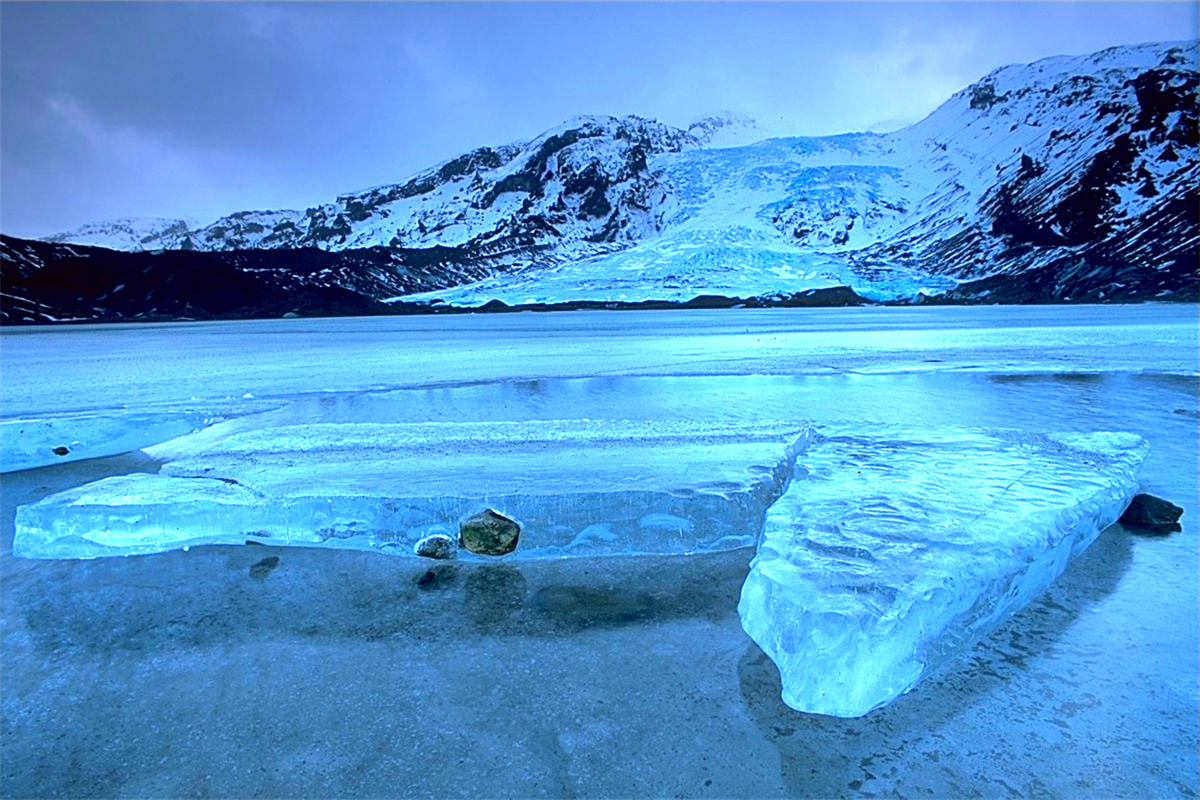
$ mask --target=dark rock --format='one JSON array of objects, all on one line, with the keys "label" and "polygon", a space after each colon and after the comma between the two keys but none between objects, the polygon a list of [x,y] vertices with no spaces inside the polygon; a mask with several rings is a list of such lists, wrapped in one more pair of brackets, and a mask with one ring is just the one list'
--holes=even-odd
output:
[{"label": "dark rock", "polygon": [[1169,502],[1155,496],[1146,494],[1139,494],[1134,497],[1129,506],[1119,520],[1121,524],[1131,527],[1140,528],[1170,528],[1179,529],[1178,522],[1183,513],[1183,509]]},{"label": "dark rock", "polygon": [[520,533],[520,526],[513,520],[490,508],[462,522],[460,528],[460,544],[471,552],[486,555],[504,555],[516,550]]},{"label": "dark rock", "polygon": [[848,286],[836,286],[824,288],[806,290],[782,297],[772,304],[787,307],[843,307],[869,305],[870,301],[858,294]]},{"label": "dark rock", "polygon": [[65,456],[70,453],[70,449],[65,446],[58,446],[53,448],[52,452],[58,456]]},{"label": "dark rock", "polygon": [[433,559],[451,559],[456,557],[457,551],[457,544],[452,537],[446,534],[433,534],[423,538],[417,542],[414,548],[415,555]]},{"label": "dark rock", "polygon": [[974,110],[981,110],[985,111],[989,109],[998,102],[1002,102],[1008,98],[1008,94],[997,95],[995,85],[990,82],[981,82],[971,87],[971,92],[970,107]]}]

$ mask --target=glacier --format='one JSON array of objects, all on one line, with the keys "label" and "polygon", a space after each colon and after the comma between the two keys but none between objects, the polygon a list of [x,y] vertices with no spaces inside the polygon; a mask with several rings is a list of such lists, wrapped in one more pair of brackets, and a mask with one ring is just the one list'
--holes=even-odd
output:
[{"label": "glacier", "polygon": [[84,558],[152,553],[204,544],[259,543],[369,549],[409,556],[419,540],[438,532],[457,537],[459,521],[490,507],[518,521],[524,531],[513,559],[590,555],[691,553],[753,546],[767,508],[782,492],[807,430],[803,425],[734,425],[716,428],[685,422],[632,423],[567,420],[550,422],[447,423],[337,423],[285,426],[235,433],[194,454],[162,465],[161,473],[112,477],[57,494],[18,509],[13,554],[33,558]]},{"label": "glacier", "polygon": [[1044,435],[947,429],[899,430],[893,426],[859,425],[849,428],[826,427],[799,458],[793,483],[767,514],[763,537],[740,595],[739,612],[744,629],[779,667],[784,703],[799,711],[842,717],[859,717],[896,699],[946,661],[961,654],[1013,612],[1029,604],[1124,510],[1138,487],[1137,471],[1149,447],[1139,435],[1115,433]]}]

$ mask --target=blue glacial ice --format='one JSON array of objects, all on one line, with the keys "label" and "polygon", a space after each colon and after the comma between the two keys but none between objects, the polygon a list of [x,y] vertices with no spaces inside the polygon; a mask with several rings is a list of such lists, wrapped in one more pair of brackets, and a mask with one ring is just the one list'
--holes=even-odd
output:
[{"label": "blue glacial ice", "polygon": [[439,532],[457,537],[458,522],[489,507],[517,520],[524,530],[513,559],[586,555],[691,553],[753,546],[760,532],[765,511],[781,494],[808,431],[802,424],[712,426],[681,422],[642,423],[572,420],[551,422],[431,423],[404,424],[334,423],[275,427],[241,432],[212,443],[201,433],[204,449],[163,465],[160,473],[112,477],[45,498],[18,510],[14,554],[34,558],[72,558],[151,553],[202,544],[257,542],[377,550],[409,556],[419,539]]},{"label": "blue glacial ice", "polygon": [[83,558],[154,553],[204,544],[263,544],[375,550],[411,558],[420,540],[439,533],[456,539],[460,521],[490,507],[522,525],[521,543],[508,560],[613,555],[685,554],[758,546],[738,604],[743,627],[781,669],[784,702],[799,711],[857,717],[896,698],[1034,598],[1123,511],[1137,488],[1137,471],[1148,447],[1138,435],[1116,433],[1041,435],[1015,432],[857,423],[560,420],[556,421],[380,423],[331,422],[246,429],[244,425],[215,426],[159,448],[170,457],[158,474],[119,475],[74,488],[17,509],[14,555],[33,558]]},{"label": "blue glacial ice", "polygon": [[1047,436],[949,429],[926,431],[859,424],[851,428],[824,427],[797,460],[795,479],[767,514],[762,540],[742,590],[739,611],[744,629],[776,663],[781,673],[783,702],[800,711],[844,717],[860,716],[895,699],[947,660],[962,653],[1014,611],[1028,604],[1064,570],[1066,565],[1122,513],[1137,488],[1137,470],[1148,448],[1138,435],[1110,433]]},{"label": "blue glacial ice", "polygon": [[196,411],[151,411],[115,410],[111,411],[9,419],[0,421],[0,472],[10,472],[81,460],[125,453],[177,438],[201,428],[211,422],[209,415]]}]

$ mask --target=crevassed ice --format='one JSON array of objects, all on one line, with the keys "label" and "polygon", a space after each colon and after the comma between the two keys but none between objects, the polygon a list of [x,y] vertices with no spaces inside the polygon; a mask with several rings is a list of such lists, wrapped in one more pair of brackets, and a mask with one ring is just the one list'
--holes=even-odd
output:
[{"label": "crevassed ice", "polygon": [[381,550],[410,555],[417,540],[435,531],[456,535],[460,520],[491,507],[519,521],[524,532],[514,558],[646,553],[681,553],[746,547],[756,543],[766,510],[782,492],[808,429],[796,424],[713,427],[680,422],[571,421],[529,422],[380,424],[343,423],[288,426],[238,433],[212,443],[204,452],[165,464],[160,473],[117,476],[54,495],[18,510],[14,554],[34,558],[71,558],[158,552],[197,544],[259,542]]},{"label": "crevassed ice", "polygon": [[9,472],[92,458],[121,454],[180,437],[207,425],[211,420],[207,414],[194,411],[143,412],[138,411],[115,410],[106,412],[63,415],[51,417],[6,419],[0,422],[0,472]]},{"label": "crevassed ice", "polygon": [[797,461],[795,480],[768,512],[760,546],[742,590],[739,611],[744,629],[776,663],[781,673],[784,701],[795,710],[844,717],[860,716],[906,692],[933,669],[970,646],[1012,612],[1028,604],[1125,509],[1137,487],[1137,470],[1148,449],[1143,439],[1131,434],[1037,436],[975,431],[918,431],[863,425],[848,428],[824,427]]}]

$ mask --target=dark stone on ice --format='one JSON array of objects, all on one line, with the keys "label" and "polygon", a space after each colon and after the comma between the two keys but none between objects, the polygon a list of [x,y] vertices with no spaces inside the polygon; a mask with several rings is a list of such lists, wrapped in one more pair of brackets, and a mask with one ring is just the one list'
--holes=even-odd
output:
[{"label": "dark stone on ice", "polygon": [[61,456],[67,456],[70,452],[70,448],[63,446],[59,446],[53,448],[52,452],[56,455]]},{"label": "dark stone on ice", "polygon": [[450,559],[455,558],[457,551],[457,544],[451,536],[444,534],[433,534],[423,538],[417,542],[414,548],[415,555],[433,559]]},{"label": "dark stone on ice", "polygon": [[486,555],[505,555],[516,549],[520,533],[520,527],[515,521],[490,508],[462,522],[460,528],[460,544],[471,552]]},{"label": "dark stone on ice", "polygon": [[1119,522],[1127,527],[1158,529],[1179,529],[1178,521],[1183,513],[1183,509],[1163,499],[1147,494],[1138,494],[1133,499],[1123,515],[1119,518]]}]

